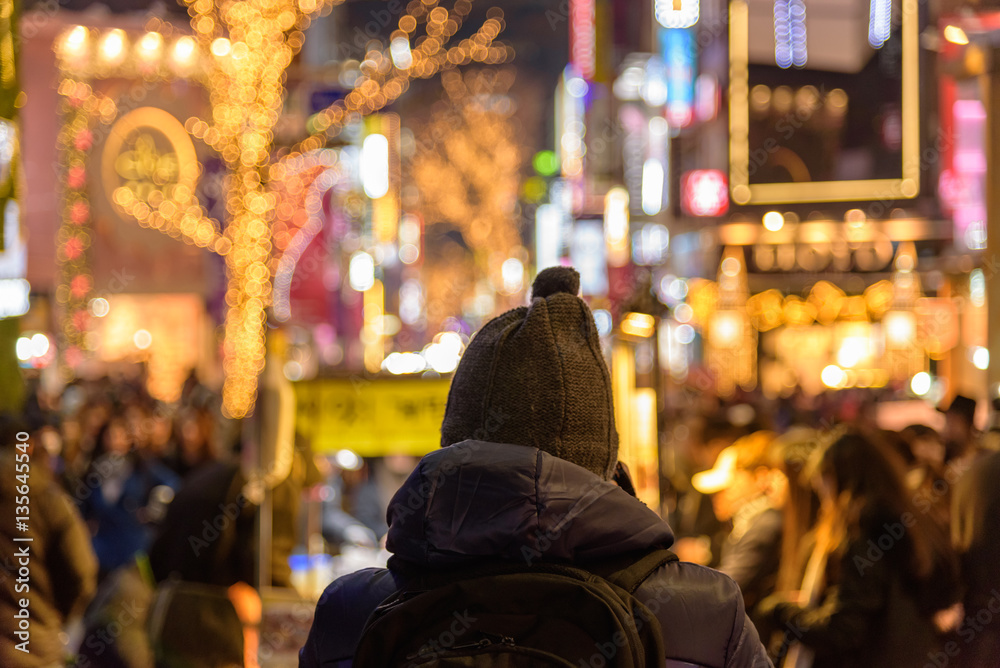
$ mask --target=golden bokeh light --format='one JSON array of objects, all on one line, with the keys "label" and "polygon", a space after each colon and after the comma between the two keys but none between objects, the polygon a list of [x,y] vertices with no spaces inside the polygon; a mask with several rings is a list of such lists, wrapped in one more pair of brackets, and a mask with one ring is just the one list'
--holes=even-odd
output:
[{"label": "golden bokeh light", "polygon": [[[272,159],[273,131],[283,109],[285,72],[304,43],[304,32],[313,19],[344,0],[186,0],[194,34],[181,36],[164,50],[171,36],[152,31],[136,37],[139,51],[151,56],[169,52],[169,66],[143,69],[126,59],[130,37],[115,28],[101,36],[96,54],[101,66],[92,67],[88,58],[92,48],[89,29],[75,26],[59,41],[60,91],[71,111],[59,141],[67,169],[64,221],[58,241],[63,280],[58,293],[65,310],[63,334],[70,344],[81,351],[87,327],[86,299],[89,295],[86,254],[89,243],[89,217],[84,176],[77,178],[73,165],[83,166],[92,144],[91,124],[112,122],[118,113],[113,101],[90,89],[88,80],[135,76],[166,79],[176,76],[194,78],[208,89],[211,118],[187,118],[182,127],[221,155],[228,173],[225,229],[200,206],[191,183],[178,184],[171,192],[150,192],[146,198],[118,188],[110,199],[119,211],[144,225],[225,256],[228,278],[223,350],[225,413],[240,418],[254,409],[258,376],[264,365],[265,310],[271,305],[276,233],[281,233],[273,190],[290,171],[287,166],[321,148],[349,123],[378,111],[405,93],[412,78],[426,78],[471,62],[495,64],[509,61],[514,51],[495,40],[504,27],[503,12],[493,7],[479,29],[455,45],[448,45],[472,6],[468,0],[458,0],[450,11],[431,2],[410,2],[393,37],[412,34],[423,23],[426,33],[412,44],[396,41],[397,66],[390,46],[368,51],[350,93],[313,117],[309,136],[277,160]],[[368,361],[375,365],[374,348]]]}]

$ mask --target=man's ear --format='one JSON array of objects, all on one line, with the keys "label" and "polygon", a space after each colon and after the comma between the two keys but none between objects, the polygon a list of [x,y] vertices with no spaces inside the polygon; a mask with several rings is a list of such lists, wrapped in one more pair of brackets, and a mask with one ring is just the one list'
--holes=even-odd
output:
[{"label": "man's ear", "polygon": [[634,497],[637,496],[631,477],[626,466],[623,462],[618,461],[616,467],[612,480],[621,488],[630,495]]}]

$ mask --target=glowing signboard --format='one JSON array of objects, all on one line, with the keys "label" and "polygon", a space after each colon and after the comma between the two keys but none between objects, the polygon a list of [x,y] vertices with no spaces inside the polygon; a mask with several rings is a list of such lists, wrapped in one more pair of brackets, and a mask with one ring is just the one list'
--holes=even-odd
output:
[{"label": "glowing signboard", "polygon": [[695,93],[696,59],[696,42],[694,32],[688,29],[660,29],[659,34],[659,43],[662,60],[666,69],[667,86],[666,117],[669,124],[674,127],[685,127],[692,122]]},{"label": "glowing signboard", "polygon": [[595,4],[595,0],[570,0],[570,61],[577,69],[584,79],[591,80],[595,77],[596,61]]},{"label": "glowing signboard", "polygon": [[654,15],[658,23],[666,28],[685,28],[693,26],[698,21],[700,13],[700,0],[656,0],[654,4]]},{"label": "glowing signboard", "polygon": [[121,190],[129,191],[139,200],[154,206],[160,201],[181,199],[194,192],[199,174],[199,166],[194,146],[187,132],[178,120],[168,112],[154,107],[143,107],[127,113],[115,123],[110,132],[102,154],[102,177],[108,199],[117,202],[116,194]]},{"label": "glowing signboard", "polygon": [[703,217],[709,217],[722,215],[728,210],[729,200],[726,177],[722,170],[711,169],[707,170],[693,170],[683,174],[681,182],[681,202],[683,210],[689,215]]},{"label": "glowing signboard", "polygon": [[[765,159],[773,155],[787,161],[789,157],[781,143],[774,138],[768,145],[751,144],[751,122],[752,90],[767,92],[751,79],[751,67],[761,67],[761,56],[765,49],[772,54],[778,36],[751,29],[752,9],[747,0],[733,0],[729,5],[729,46],[730,66],[728,91],[730,150],[729,184],[733,202],[740,205],[841,201],[877,200],[883,202],[914,198],[919,194],[921,165],[920,152],[920,15],[917,0],[902,0],[898,42],[888,42],[898,45],[898,100],[901,111],[899,161],[893,160],[885,170],[859,176],[856,169],[848,169],[818,178],[804,178],[801,170],[786,180],[764,180],[760,161],[754,159],[755,152],[763,150]],[[805,54],[804,47],[796,56],[793,29],[790,55],[774,61],[776,65],[810,66],[810,74],[819,85],[823,83],[822,75],[816,73],[822,65],[830,71],[857,71],[861,68],[849,58],[859,50],[847,48],[831,48],[820,54]],[[767,12],[767,18],[773,20],[774,13]],[[784,2],[787,7],[800,3]]]}]

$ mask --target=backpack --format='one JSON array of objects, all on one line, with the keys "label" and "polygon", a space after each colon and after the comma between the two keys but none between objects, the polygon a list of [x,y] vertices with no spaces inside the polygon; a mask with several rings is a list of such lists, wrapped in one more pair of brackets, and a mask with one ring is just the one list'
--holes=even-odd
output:
[{"label": "backpack", "polygon": [[491,563],[455,572],[400,571],[403,587],[375,609],[366,623],[354,656],[355,667],[475,667],[518,668],[532,666],[650,668],[663,666],[665,654],[658,620],[633,594],[650,573],[678,557],[666,549],[659,549],[642,555],[581,568],[562,564]]}]

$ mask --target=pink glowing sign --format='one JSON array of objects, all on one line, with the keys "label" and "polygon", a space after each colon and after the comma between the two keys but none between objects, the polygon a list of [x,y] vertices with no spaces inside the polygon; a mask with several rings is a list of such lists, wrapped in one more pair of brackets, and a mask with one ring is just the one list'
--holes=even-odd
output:
[{"label": "pink glowing sign", "polygon": [[986,202],[985,197],[986,175],[986,111],[981,101],[973,99],[955,100],[952,107],[954,128],[954,151],[951,168],[942,171],[939,182],[939,192],[944,203],[951,209],[956,243],[962,248],[981,250],[985,247]]},{"label": "pink glowing sign", "polygon": [[570,61],[579,71],[583,79],[593,80],[596,68],[595,0],[570,0]]},{"label": "pink glowing sign", "polygon": [[728,186],[726,176],[721,170],[713,169],[693,170],[683,174],[681,181],[681,206],[688,215],[703,217],[721,216],[728,210],[729,203]]}]

